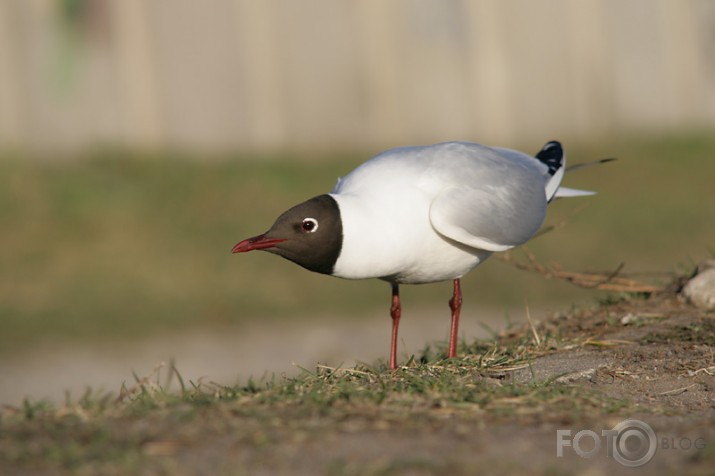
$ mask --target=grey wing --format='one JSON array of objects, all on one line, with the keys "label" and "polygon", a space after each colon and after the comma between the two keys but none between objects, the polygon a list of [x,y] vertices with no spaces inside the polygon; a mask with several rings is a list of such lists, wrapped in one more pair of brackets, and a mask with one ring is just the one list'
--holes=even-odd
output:
[{"label": "grey wing", "polygon": [[524,178],[517,173],[515,177],[502,177],[485,184],[474,184],[470,186],[456,186],[445,189],[432,201],[429,214],[430,220],[436,231],[446,237],[468,246],[489,251],[503,251],[527,242],[541,226],[545,217],[547,203],[545,195],[543,182],[526,173]]}]

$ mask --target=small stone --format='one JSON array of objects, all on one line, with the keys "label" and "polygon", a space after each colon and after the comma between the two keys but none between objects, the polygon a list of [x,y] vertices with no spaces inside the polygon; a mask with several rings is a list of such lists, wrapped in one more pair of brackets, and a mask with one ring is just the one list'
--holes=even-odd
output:
[{"label": "small stone", "polygon": [[691,303],[698,307],[706,309],[715,309],[715,267],[707,266],[711,260],[709,260],[698,267],[698,274],[689,281],[684,287],[682,291],[683,296]]},{"label": "small stone", "polygon": [[639,316],[632,313],[628,313],[620,319],[622,320],[620,321],[622,325],[627,325],[635,323],[639,320]]}]

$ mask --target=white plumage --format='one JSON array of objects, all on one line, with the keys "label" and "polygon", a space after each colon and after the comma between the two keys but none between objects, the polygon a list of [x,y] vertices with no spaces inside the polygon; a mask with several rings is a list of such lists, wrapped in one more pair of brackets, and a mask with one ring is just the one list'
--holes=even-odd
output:
[{"label": "white plumage", "polygon": [[494,252],[503,251],[526,242],[537,232],[544,220],[548,200],[556,193],[563,173],[563,164],[555,175],[550,175],[548,167],[533,157],[514,150],[488,147],[473,143],[449,142],[429,146],[398,148],[381,153],[339,180],[331,194],[339,205],[343,226],[343,248],[335,266],[334,275],[349,279],[381,278],[398,283],[426,283],[458,278],[470,271]]}]

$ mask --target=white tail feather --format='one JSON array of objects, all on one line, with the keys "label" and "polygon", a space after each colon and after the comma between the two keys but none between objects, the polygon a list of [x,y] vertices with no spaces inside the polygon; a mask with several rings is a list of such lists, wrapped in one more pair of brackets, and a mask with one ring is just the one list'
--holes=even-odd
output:
[{"label": "white tail feather", "polygon": [[576,189],[564,187],[559,187],[556,191],[554,198],[563,198],[583,196],[587,196],[596,194],[596,192],[592,191]]}]

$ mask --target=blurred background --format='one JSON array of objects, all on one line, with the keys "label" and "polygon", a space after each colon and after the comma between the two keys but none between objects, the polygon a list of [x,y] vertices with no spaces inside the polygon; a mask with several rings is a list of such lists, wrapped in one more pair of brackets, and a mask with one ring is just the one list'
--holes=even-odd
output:
[{"label": "blurred background", "polygon": [[[715,8],[711,0],[476,0],[472,1],[288,0],[0,0],[0,403],[17,403],[24,397],[61,399],[65,390],[74,398],[87,386],[111,391],[173,358],[185,380],[213,380],[225,384],[322,363],[337,365],[385,358],[389,344],[389,286],[378,281],[350,282],[317,275],[265,253],[232,256],[229,249],[239,240],[266,230],[280,212],[300,201],[330,190],[338,177],[384,148],[449,140],[469,140],[536,152],[548,139],[563,141],[571,164],[613,156],[619,161],[566,176],[567,186],[599,190],[599,196],[554,202],[547,223],[557,228],[527,245],[539,261],[574,271],[610,271],[625,263],[624,272],[636,279],[660,283],[715,254]],[[523,322],[526,305],[536,319],[613,296],[524,272],[494,258],[466,278],[462,335],[468,339]],[[401,359],[448,337],[450,283],[404,288]]]}]

